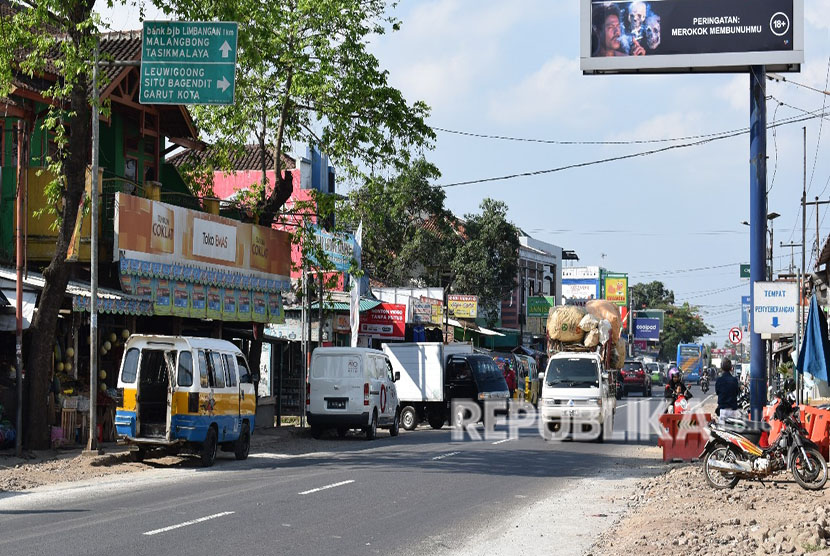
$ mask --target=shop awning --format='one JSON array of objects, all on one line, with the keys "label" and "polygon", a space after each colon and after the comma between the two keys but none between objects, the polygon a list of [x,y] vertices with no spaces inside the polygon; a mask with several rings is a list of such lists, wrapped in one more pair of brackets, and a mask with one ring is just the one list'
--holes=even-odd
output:
[{"label": "shop awning", "polygon": [[[337,301],[329,302],[323,301],[323,309],[326,311],[341,311],[346,312],[350,311],[350,303]],[[371,310],[381,304],[382,301],[365,299],[361,299],[359,305],[360,312]],[[313,311],[318,310],[319,303],[312,303],[311,310]]]},{"label": "shop awning", "polygon": [[462,322],[452,318],[448,318],[446,323],[452,326],[488,336],[505,336],[502,333],[482,327],[472,322]]},{"label": "shop awning", "polygon": [[[152,301],[138,296],[133,296],[112,288],[99,287],[97,293],[98,302],[97,307],[99,313],[139,315],[153,315]],[[70,280],[67,285],[66,295],[71,296],[73,311],[89,311],[91,299],[90,284],[74,280]],[[30,290],[42,290],[45,285],[45,280],[41,274],[37,272],[30,271],[23,279],[23,287]],[[0,280],[16,283],[16,270],[5,267],[0,267]],[[24,292],[24,317],[26,310],[27,296]],[[32,293],[30,297],[33,307],[36,294]],[[8,292],[4,292],[8,298]]]}]

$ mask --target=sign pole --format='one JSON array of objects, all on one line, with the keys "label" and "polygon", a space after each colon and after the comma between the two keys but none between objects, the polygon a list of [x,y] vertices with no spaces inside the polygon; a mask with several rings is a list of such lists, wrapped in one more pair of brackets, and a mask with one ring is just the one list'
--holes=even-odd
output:
[{"label": "sign pole", "polygon": [[[750,71],[750,234],[750,277],[752,284],[764,281],[766,276],[766,262],[765,253],[767,229],[766,160],[766,125],[767,121],[765,100],[766,84],[766,71],[764,66],[751,66]],[[751,330],[750,394],[751,420],[760,420],[763,408],[766,404],[766,346],[753,323]],[[752,324],[755,319],[754,308],[759,300],[755,300],[755,288],[752,287]]]},{"label": "sign pole", "polygon": [[93,453],[98,453],[96,419],[97,415],[96,404],[97,395],[98,351],[98,315],[97,311],[98,267],[98,182],[99,165],[98,154],[100,146],[99,126],[98,67],[99,47],[96,43],[92,83],[92,156],[91,181],[91,216],[90,275],[90,389],[89,412],[89,436],[86,451]]}]

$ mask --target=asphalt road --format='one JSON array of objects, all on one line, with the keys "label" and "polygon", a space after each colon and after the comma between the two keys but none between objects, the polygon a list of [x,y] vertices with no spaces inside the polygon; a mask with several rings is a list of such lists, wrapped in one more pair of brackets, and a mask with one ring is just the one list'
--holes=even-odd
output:
[{"label": "asphalt road", "polygon": [[[337,451],[290,456],[274,453],[256,453],[242,463],[223,453],[212,469],[164,469],[100,480],[92,486],[62,486],[22,495],[0,495],[0,555],[14,555],[171,554],[182,555],[229,554],[263,555],[436,554],[463,547],[466,540],[537,500],[565,495],[577,484],[586,485],[591,477],[635,475],[656,461],[643,457],[643,447],[656,445],[655,432],[640,427],[664,403],[656,387],[653,399],[635,395],[619,400],[613,438],[604,442],[544,441],[534,428],[521,429],[517,438],[453,441],[448,428],[436,431],[424,427],[392,439],[384,430],[375,442],[367,442],[355,434],[337,443]],[[507,426],[501,423],[494,431],[507,435]]]}]

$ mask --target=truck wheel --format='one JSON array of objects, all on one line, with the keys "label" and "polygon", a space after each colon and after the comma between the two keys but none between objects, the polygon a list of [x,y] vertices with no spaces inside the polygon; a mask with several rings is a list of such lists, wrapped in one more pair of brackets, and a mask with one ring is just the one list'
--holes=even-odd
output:
[{"label": "truck wheel", "polygon": [[250,432],[248,423],[244,423],[239,437],[234,445],[234,452],[236,460],[244,460],[248,457],[250,449]]},{"label": "truck wheel", "polygon": [[215,461],[217,453],[217,433],[215,428],[209,427],[205,440],[202,444],[200,455],[201,463],[202,467],[211,467]]},{"label": "truck wheel", "polygon": [[428,423],[432,428],[437,430],[442,428],[445,420],[443,415],[439,413],[432,413],[428,415]]},{"label": "truck wheel", "polygon": [[401,410],[400,417],[400,423],[404,429],[410,431],[414,430],[417,426],[418,422],[416,410],[411,406],[406,406]]},{"label": "truck wheel", "polygon": [[400,413],[396,412],[393,423],[389,430],[390,436],[394,437],[398,436],[400,428]]}]

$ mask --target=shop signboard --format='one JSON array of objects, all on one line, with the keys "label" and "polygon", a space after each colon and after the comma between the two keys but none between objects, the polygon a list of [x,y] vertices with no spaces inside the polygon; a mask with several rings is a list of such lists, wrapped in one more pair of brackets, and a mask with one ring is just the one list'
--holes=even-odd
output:
[{"label": "shop signboard", "polygon": [[450,317],[455,318],[473,319],[477,318],[477,307],[478,301],[477,296],[469,295],[448,295],[448,312]]},{"label": "shop signboard", "polygon": [[660,329],[660,323],[659,319],[653,318],[635,318],[633,323],[634,327],[634,338],[640,340],[644,340],[659,341]]},{"label": "shop signboard", "polygon": [[424,296],[420,296],[419,301],[429,303],[431,308],[430,318],[429,322],[433,324],[439,324],[443,323],[443,302],[439,299],[429,298]]},{"label": "shop signboard", "polygon": [[555,306],[555,297],[549,296],[529,296],[527,299],[527,316],[537,318],[546,318],[551,307]]},{"label": "shop signboard", "polygon": [[361,312],[360,327],[360,335],[367,336],[374,338],[396,340],[401,340],[405,339],[405,330],[406,306],[401,304],[385,303],[381,303],[368,311]]},{"label": "shop signboard", "polygon": [[411,322],[415,324],[427,324],[432,322],[433,304],[428,300],[412,298],[410,303],[411,307]]},{"label": "shop signboard", "polygon": [[624,274],[606,274],[605,279],[605,299],[614,303],[619,306],[628,306],[628,276]]},{"label": "shop signboard", "polygon": [[[337,233],[330,232],[317,225],[313,226],[314,237],[324,252],[327,259],[333,264],[335,269],[340,272],[347,272],[351,266],[355,251],[355,237],[351,234],[337,232]],[[319,264],[313,251],[308,257],[310,263],[313,267]]]},{"label": "shop signboard", "polygon": [[113,258],[120,263],[122,273],[246,290],[276,292],[290,290],[291,245],[289,233],[117,192],[114,228],[115,236]]},{"label": "shop signboard", "polygon": [[750,66],[766,66],[767,71],[784,72],[798,72],[804,60],[804,0],[665,0],[635,1],[580,0],[581,26],[580,50],[581,68],[585,74],[610,73],[683,73],[706,72],[748,72]]}]

